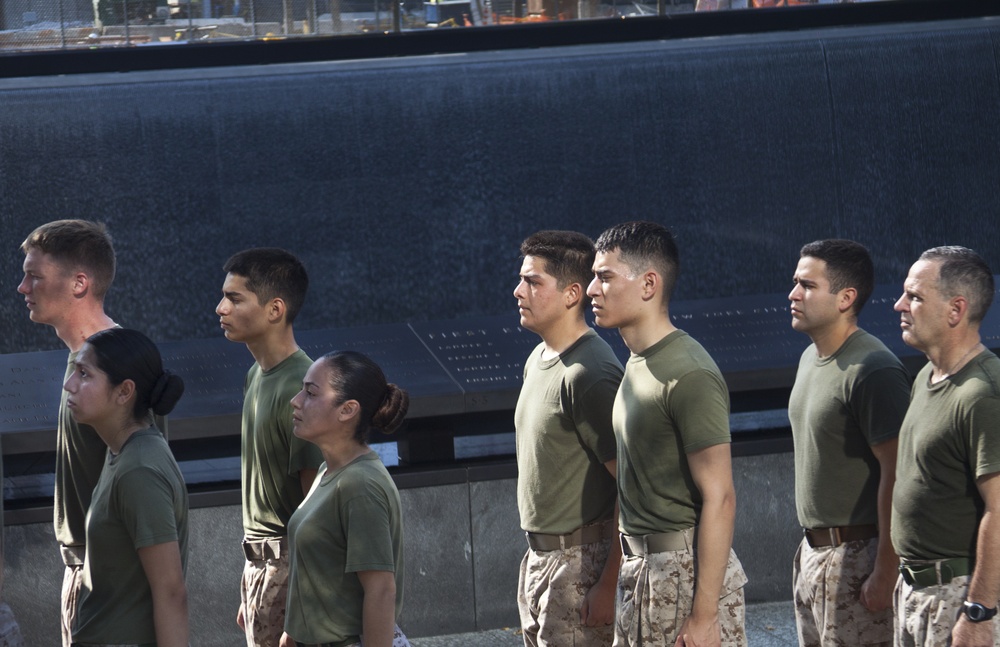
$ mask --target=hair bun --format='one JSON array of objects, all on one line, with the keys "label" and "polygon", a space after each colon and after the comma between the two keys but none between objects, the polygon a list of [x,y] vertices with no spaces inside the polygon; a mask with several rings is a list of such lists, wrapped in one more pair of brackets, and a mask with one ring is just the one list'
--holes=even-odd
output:
[{"label": "hair bun", "polygon": [[402,423],[408,410],[409,400],[408,393],[393,383],[388,383],[382,403],[372,417],[372,425],[385,433],[390,434],[397,430]]},{"label": "hair bun", "polygon": [[184,383],[180,377],[165,368],[154,384],[150,394],[149,406],[156,415],[165,415],[171,411],[179,400],[184,391]]}]

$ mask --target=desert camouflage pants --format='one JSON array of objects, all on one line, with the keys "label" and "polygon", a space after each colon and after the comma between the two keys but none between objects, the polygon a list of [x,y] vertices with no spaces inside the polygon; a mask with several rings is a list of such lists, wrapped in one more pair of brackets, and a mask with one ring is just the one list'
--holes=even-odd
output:
[{"label": "desert camouflage pants", "polygon": [[801,647],[850,647],[869,646],[888,647],[893,641],[893,613],[891,608],[878,613],[869,612],[860,601],[861,588],[874,566],[878,545],[878,538],[868,540],[848,542],[837,547],[811,548],[803,538],[796,553],[793,570],[793,587],[799,643]]},{"label": "desert camouflage pants", "polygon": [[72,629],[75,622],[78,601],[83,582],[83,569],[82,565],[67,565],[65,569],[61,592],[61,630],[63,647],[69,647],[72,643]]},{"label": "desert camouflage pants", "polygon": [[540,552],[528,549],[521,563],[517,598],[524,643],[528,647],[608,647],[613,643],[614,627],[587,627],[580,624],[580,611],[586,594],[599,579],[607,559],[611,539],[600,542],[559,550]]},{"label": "desert camouflage pants", "polygon": [[[951,580],[948,584],[915,589],[899,578],[894,593],[895,622],[894,635],[894,644],[898,647],[939,647],[950,644],[951,631],[958,619],[959,613],[966,596],[970,577],[962,576]],[[995,625],[993,646],[1000,647],[1000,641]],[[995,624],[995,620],[989,623]]]},{"label": "desert camouflage pants", "polygon": [[283,553],[279,559],[254,560],[246,562],[241,583],[241,601],[244,611],[244,624],[247,647],[277,647],[284,629],[289,570],[287,555]]},{"label": "desert camouflage pants", "polygon": [[[623,558],[618,583],[614,647],[673,647],[680,629],[692,610],[695,579],[695,554],[690,546],[688,549],[651,554],[644,557],[636,556]],[[747,580],[742,567],[734,552],[731,550],[718,607],[722,647],[746,647],[744,587]]]}]

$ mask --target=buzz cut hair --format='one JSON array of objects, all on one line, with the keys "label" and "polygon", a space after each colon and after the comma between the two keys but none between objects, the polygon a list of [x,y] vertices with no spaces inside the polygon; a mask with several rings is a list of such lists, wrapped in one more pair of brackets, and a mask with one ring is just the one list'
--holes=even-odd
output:
[{"label": "buzz cut hair", "polygon": [[989,266],[981,256],[969,248],[958,246],[941,246],[929,249],[922,253],[919,260],[935,262],[939,264],[938,291],[948,299],[958,296],[964,296],[968,302],[968,315],[970,323],[977,324],[983,321],[992,303],[995,291],[994,277]]},{"label": "buzz cut hair", "polygon": [[660,224],[648,221],[633,221],[615,225],[601,234],[595,244],[597,252],[605,253],[617,250],[621,261],[628,267],[633,277],[649,269],[653,269],[661,275],[664,288],[664,301],[669,302],[675,288],[680,270],[679,252],[674,236],[670,230]]},{"label": "buzz cut hair", "polygon": [[869,299],[874,289],[875,280],[874,265],[869,252],[862,244],[846,239],[825,239],[808,243],[801,248],[800,257],[811,257],[825,262],[827,278],[830,284],[830,292],[835,294],[846,288],[855,288],[857,295],[852,307],[855,316],[859,315],[862,309]]}]

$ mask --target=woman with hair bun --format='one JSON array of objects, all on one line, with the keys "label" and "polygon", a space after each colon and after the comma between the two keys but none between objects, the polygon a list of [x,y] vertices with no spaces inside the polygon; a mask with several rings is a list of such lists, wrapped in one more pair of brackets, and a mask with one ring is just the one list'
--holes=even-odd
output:
[{"label": "woman with hair bun", "polygon": [[312,364],[304,378],[302,390],[292,399],[294,434],[319,446],[325,460],[309,493],[289,521],[290,570],[285,628],[280,647],[362,644],[366,647],[398,647],[409,644],[395,624],[402,605],[403,573],[401,510],[398,491],[377,454],[367,444],[371,427],[389,434],[397,429],[408,411],[408,393],[387,381],[381,369],[369,358],[357,352],[343,351],[327,354]]},{"label": "woman with hair bun", "polygon": [[73,363],[73,370],[64,385],[68,407],[77,421],[92,426],[108,448],[105,464],[93,494],[86,526],[87,546],[73,635],[73,647],[115,645],[143,647],[187,647],[190,638],[184,568],[186,564],[188,499],[183,477],[162,433],[153,425],[151,414],[167,415],[183,395],[184,385],[181,378],[163,369],[158,349],[145,335],[133,330],[115,328],[99,332],[88,338]]}]

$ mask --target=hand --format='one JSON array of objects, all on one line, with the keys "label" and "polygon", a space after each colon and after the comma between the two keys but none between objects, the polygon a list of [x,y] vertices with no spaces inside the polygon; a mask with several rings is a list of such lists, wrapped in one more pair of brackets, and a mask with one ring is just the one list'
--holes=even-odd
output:
[{"label": "hand", "polygon": [[279,647],[296,647],[296,643],[288,634],[283,632],[279,643]]},{"label": "hand", "polygon": [[883,573],[877,565],[872,573],[866,579],[862,586],[860,594],[860,602],[869,611],[875,613],[882,611],[891,607],[893,602],[893,593],[898,576],[895,572]]},{"label": "hand", "polygon": [[951,647],[991,647],[994,643],[994,620],[977,623],[970,622],[963,612],[954,627],[952,633]]},{"label": "hand", "polygon": [[675,647],[721,647],[721,628],[716,614],[707,620],[701,620],[692,615],[684,621],[675,643]]},{"label": "hand", "polygon": [[589,589],[584,598],[580,611],[581,624],[588,627],[605,626],[611,625],[615,618],[615,600],[617,581],[612,581],[610,585],[605,584],[600,580]]},{"label": "hand", "polygon": [[237,616],[236,621],[241,630],[245,631],[244,608],[244,606],[241,602],[238,612]]}]

